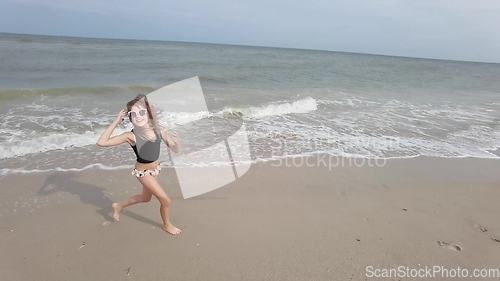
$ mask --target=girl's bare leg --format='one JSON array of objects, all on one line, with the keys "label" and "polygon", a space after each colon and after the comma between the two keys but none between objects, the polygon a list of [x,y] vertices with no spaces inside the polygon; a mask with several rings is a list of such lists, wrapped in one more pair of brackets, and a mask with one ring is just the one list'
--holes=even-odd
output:
[{"label": "girl's bare leg", "polygon": [[151,191],[143,186],[143,189],[142,194],[133,196],[126,200],[118,203],[113,203],[112,206],[114,210],[113,218],[117,221],[119,221],[119,212],[124,208],[131,205],[144,202],[149,202],[151,199],[152,195]]},{"label": "girl's bare leg", "polygon": [[171,201],[165,192],[161,187],[158,182],[156,176],[147,175],[147,176],[138,179],[143,185],[147,189],[159,200],[160,204],[160,212],[163,222],[163,230],[171,234],[176,235],[181,233],[181,230],[171,224],[169,217],[169,209]]}]

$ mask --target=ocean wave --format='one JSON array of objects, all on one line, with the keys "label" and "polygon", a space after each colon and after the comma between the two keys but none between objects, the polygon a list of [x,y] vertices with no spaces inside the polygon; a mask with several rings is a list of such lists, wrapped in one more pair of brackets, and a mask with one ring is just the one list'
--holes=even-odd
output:
[{"label": "ocean wave", "polygon": [[[86,131],[82,133],[52,133],[45,135],[38,136],[35,138],[27,139],[26,135],[18,131],[9,138],[9,140],[2,142],[2,147],[0,147],[0,159],[19,157],[31,154],[71,148],[84,147],[91,145],[95,145],[99,137],[104,130],[104,128],[93,131]],[[114,135],[120,134],[127,130],[123,128],[115,128]],[[6,133],[3,130],[2,133]]]},{"label": "ocean wave", "polygon": [[[11,134],[5,131],[4,134],[9,134],[10,138],[6,141],[2,142],[3,146],[0,150],[0,159],[16,157],[34,153],[41,153],[49,151],[74,147],[83,147],[95,144],[99,136],[105,128],[96,128],[82,132],[66,132],[65,127],[61,125],[61,120],[64,120],[65,116],[50,115],[45,117],[31,118],[30,123],[34,123],[48,124],[43,128],[57,131],[48,132],[35,138],[27,138],[29,132],[19,135],[20,131],[19,128],[11,128]],[[251,119],[257,119],[272,116],[277,116],[294,113],[306,113],[317,109],[317,103],[315,99],[309,97],[293,102],[289,102],[265,105],[258,107],[236,108],[229,107],[215,114],[211,114],[207,112],[185,113],[167,113],[162,116],[162,122],[169,124],[184,124],[205,118],[213,118],[224,114],[235,115]],[[114,133],[118,134],[126,130],[122,128],[117,128]],[[85,119],[79,122],[84,123]],[[93,124],[97,121],[93,119]]]},{"label": "ocean wave", "polygon": [[288,114],[301,114],[316,110],[318,108],[318,104],[316,100],[310,97],[309,97],[293,102],[286,102],[264,105],[256,107],[246,107],[242,108],[234,107],[226,107],[218,112],[212,113],[207,111],[191,112],[163,112],[161,116],[161,122],[165,124],[181,125],[203,119],[221,118],[226,115],[241,117],[245,119],[261,119],[266,117],[287,115]]},{"label": "ocean wave", "polygon": [[270,104],[257,107],[238,108],[228,107],[222,110],[220,113],[224,113],[232,115],[236,115],[241,117],[254,119],[258,119],[271,116],[279,116],[283,115],[296,113],[301,114],[316,110],[318,107],[318,102],[314,98],[309,97],[293,102],[280,103],[276,104]]}]

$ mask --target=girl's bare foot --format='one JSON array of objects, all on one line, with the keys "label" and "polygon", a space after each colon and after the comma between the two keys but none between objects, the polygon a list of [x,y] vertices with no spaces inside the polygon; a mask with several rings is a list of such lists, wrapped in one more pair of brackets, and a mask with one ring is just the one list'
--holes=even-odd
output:
[{"label": "girl's bare foot", "polygon": [[115,221],[119,221],[119,213],[121,210],[121,209],[118,204],[119,203],[113,203],[112,206],[114,210],[113,219],[114,217]]},{"label": "girl's bare foot", "polygon": [[173,235],[177,235],[181,233],[182,231],[171,224],[170,224],[166,226],[164,225],[162,229],[168,233],[172,234]]}]

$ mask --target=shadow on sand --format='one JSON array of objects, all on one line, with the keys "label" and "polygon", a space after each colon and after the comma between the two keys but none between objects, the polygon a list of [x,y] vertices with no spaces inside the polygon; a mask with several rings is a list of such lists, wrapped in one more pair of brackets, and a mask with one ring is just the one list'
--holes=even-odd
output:
[{"label": "shadow on sand", "polygon": [[[101,215],[107,220],[113,222],[114,220],[110,214],[112,213],[112,209],[111,204],[114,202],[104,194],[105,189],[101,187],[80,182],[77,180],[78,174],[73,172],[58,172],[49,176],[38,191],[37,194],[40,196],[47,196],[59,192],[65,192],[73,195],[77,195],[82,203],[92,205],[99,208],[96,212]],[[128,210],[119,214],[122,216],[127,216],[147,224],[161,228],[163,225],[154,221],[132,212]]]}]

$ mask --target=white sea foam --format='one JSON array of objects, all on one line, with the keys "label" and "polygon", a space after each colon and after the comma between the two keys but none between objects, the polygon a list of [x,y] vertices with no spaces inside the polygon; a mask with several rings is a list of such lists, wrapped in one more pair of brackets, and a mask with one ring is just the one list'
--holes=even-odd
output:
[{"label": "white sea foam", "polygon": [[[38,117],[30,116],[26,117],[27,120],[36,124],[47,124],[43,127],[54,131],[47,133],[36,133],[35,135],[29,130],[13,129],[2,129],[2,133],[9,136],[8,140],[3,141],[0,150],[0,159],[17,157],[35,153],[41,153],[50,151],[75,147],[83,147],[95,144],[100,135],[105,129],[88,130],[82,133],[71,132],[67,132],[65,126],[61,125],[68,117],[51,114],[53,115]],[[218,113],[240,114],[244,117],[254,119],[269,116],[278,116],[293,113],[306,113],[317,108],[317,102],[312,98],[307,98],[292,102],[264,105],[260,107],[236,108],[227,108]],[[168,124],[183,124],[212,116],[207,112],[198,112],[194,113],[170,113],[162,115],[162,121]],[[106,118],[91,120],[82,120],[78,123],[88,126],[96,123],[100,125],[105,125],[107,120]],[[114,136],[128,130],[121,127],[115,129]]]},{"label": "white sea foam", "polygon": [[[376,101],[361,97],[354,97],[345,94],[321,98],[306,97],[293,102],[287,101],[275,102],[253,107],[227,107],[217,113],[201,112],[191,113],[165,112],[162,116],[164,123],[178,125],[206,118],[221,117],[223,113],[240,116],[248,122],[247,130],[252,153],[252,159],[271,159],[282,156],[288,157],[311,153],[322,152],[337,156],[375,158],[391,158],[419,156],[499,158],[489,151],[495,150],[500,142],[500,125],[495,116],[498,105],[480,105],[422,104],[396,100],[380,100]],[[31,154],[71,148],[78,148],[94,145],[109,122],[110,115],[95,114],[95,109],[92,116],[79,112],[75,120],[67,121],[68,117],[55,114],[25,118],[30,122],[45,127],[43,132],[32,132],[9,115],[4,120],[4,126],[0,130],[0,159],[11,158]],[[115,130],[114,135],[129,130],[130,124],[126,123]],[[182,136],[194,140],[204,137],[201,130],[198,135]],[[73,129],[72,124],[81,124],[80,132]],[[203,161],[188,165],[206,165]]]},{"label": "white sea foam", "polygon": [[229,107],[225,108],[221,113],[227,113],[241,116],[245,118],[257,119],[266,117],[271,116],[278,116],[295,113],[300,114],[307,113],[315,110],[319,107],[317,102],[314,98],[308,97],[294,102],[278,103],[265,105],[258,107],[237,108]]},{"label": "white sea foam", "polygon": [[131,167],[130,165],[108,166],[98,163],[94,163],[96,164],[91,164],[81,168],[68,168],[58,167],[47,169],[28,169],[20,168],[12,169],[8,168],[0,169],[0,176],[3,176],[11,174],[28,174],[35,173],[58,172],[79,172],[91,169],[111,170],[115,170],[130,169]]},{"label": "white sea foam", "polygon": [[[22,130],[12,130],[4,129],[2,133],[11,135],[8,139],[2,142],[2,146],[0,149],[0,159],[17,157],[35,153],[41,153],[50,151],[70,148],[75,147],[83,147],[91,145],[95,145],[99,137],[105,129],[93,131],[86,131],[83,133],[67,133],[63,132],[51,133],[45,135],[41,134],[39,135],[21,131]],[[113,135],[117,135],[127,130],[126,129],[120,128],[116,128]]]},{"label": "white sea foam", "polygon": [[293,102],[285,102],[269,104],[256,107],[247,107],[243,108],[231,107],[227,107],[220,111],[215,113],[210,113],[207,111],[202,111],[193,113],[187,112],[166,112],[162,114],[162,123],[169,124],[184,124],[205,118],[209,118],[213,116],[221,116],[225,114],[240,116],[245,119],[259,119],[274,116],[280,116],[290,114],[301,114],[316,110],[319,107],[317,102],[314,98],[309,97]]}]

